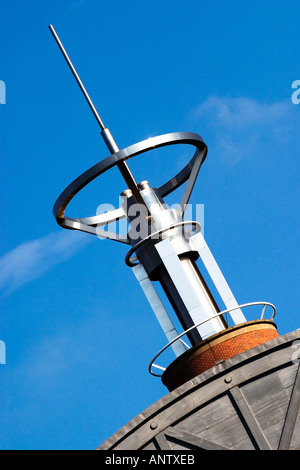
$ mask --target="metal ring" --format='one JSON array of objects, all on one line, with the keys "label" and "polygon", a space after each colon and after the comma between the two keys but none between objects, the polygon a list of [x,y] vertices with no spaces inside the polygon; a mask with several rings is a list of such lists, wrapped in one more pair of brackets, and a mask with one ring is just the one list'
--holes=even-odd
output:
[{"label": "metal ring", "polygon": [[[75,195],[89,183],[97,177],[121,162],[141,154],[161,147],[178,144],[188,144],[196,147],[196,151],[189,163],[175,176],[158,188],[159,194],[163,197],[169,194],[183,184],[188,179],[197,160],[200,167],[206,157],[207,151],[207,147],[203,140],[198,134],[187,132],[176,132],[150,138],[130,146],[111,155],[98,163],[89,169],[77,178],[63,191],[54,204],[53,212],[58,224],[63,227],[71,229],[75,229],[91,233],[96,234],[96,230],[90,230],[97,225],[97,216],[85,218],[71,218],[65,216],[65,211],[68,205]],[[111,219],[110,212],[106,215]],[[127,242],[122,239],[118,241]]]},{"label": "metal ring", "polygon": [[[233,310],[240,309],[238,308],[243,308],[255,305],[264,305],[262,316],[261,314],[261,319],[263,319],[264,309],[265,311],[265,306],[270,306],[273,310],[273,312],[270,320],[274,319],[276,312],[276,307],[272,304],[268,302],[252,302],[240,305],[221,311],[209,318],[205,319],[189,328],[183,332],[173,339],[158,352],[154,357],[150,363],[148,369],[151,375],[158,377],[163,376],[156,374],[151,371],[152,366],[155,366],[154,361],[168,348],[175,342],[181,339],[181,337],[185,335],[194,329],[211,320],[224,314],[229,313]],[[161,368],[161,366],[158,367]]]},{"label": "metal ring", "polygon": [[192,225],[199,229],[196,233],[199,233],[201,229],[201,226],[199,222],[193,221],[182,221],[177,223],[163,229],[161,229],[150,234],[149,235],[138,242],[130,249],[125,258],[125,263],[130,267],[136,266],[136,265],[140,263],[134,263],[130,259],[130,258],[135,251],[139,248],[148,240],[162,234],[163,233],[169,230],[171,230],[180,226],[188,225]]}]

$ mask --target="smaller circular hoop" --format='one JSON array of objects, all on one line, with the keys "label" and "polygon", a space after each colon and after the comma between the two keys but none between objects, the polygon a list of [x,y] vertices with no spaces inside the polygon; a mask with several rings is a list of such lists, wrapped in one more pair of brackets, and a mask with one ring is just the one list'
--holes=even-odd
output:
[{"label": "smaller circular hoop", "polygon": [[[262,313],[260,318],[262,321],[264,314],[266,305],[272,308],[273,312],[270,320],[273,320],[276,314],[276,307],[272,303],[266,302],[251,302],[249,303],[242,304],[232,308],[221,311],[211,317],[204,320],[196,324],[184,331],[172,340],[166,345],[156,354],[152,360],[149,365],[148,370],[150,374],[156,377],[161,377],[162,375],[155,374],[151,370],[153,366],[155,367],[154,361],[167,349],[174,343],[179,340],[188,333],[194,329],[199,327],[207,322],[224,314],[229,313],[233,310],[238,310],[236,309],[250,307],[256,305],[263,305]],[[158,368],[163,369],[161,366],[157,366]]]},{"label": "smaller circular hoop", "polygon": [[192,225],[196,227],[196,229],[198,228],[197,232],[198,234],[201,230],[201,226],[199,222],[193,221],[182,221],[177,223],[163,229],[161,229],[150,234],[146,237],[141,240],[132,247],[127,254],[125,258],[125,263],[130,267],[136,266],[136,265],[140,263],[134,263],[130,258],[135,251],[139,248],[147,241],[150,239],[160,235],[165,232],[185,225]]}]

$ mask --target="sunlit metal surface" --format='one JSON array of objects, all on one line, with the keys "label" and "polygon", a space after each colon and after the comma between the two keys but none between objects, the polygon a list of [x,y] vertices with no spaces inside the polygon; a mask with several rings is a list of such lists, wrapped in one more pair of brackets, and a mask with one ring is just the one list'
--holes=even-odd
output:
[{"label": "sunlit metal surface", "polygon": [[[104,124],[59,38],[52,25],[49,26],[51,32],[101,129],[101,135],[110,154],[74,180],[58,197],[53,210],[57,223],[63,228],[82,231],[132,246],[124,259],[126,264],[131,267],[176,355],[182,354],[186,350],[167,310],[172,308],[192,345],[226,329],[228,325],[208,284],[196,264],[197,258],[201,258],[209,276],[226,308],[226,312],[231,311],[234,324],[245,323],[245,318],[236,300],[201,233],[201,225],[196,221],[184,221],[184,214],[199,172],[207,154],[207,146],[200,135],[189,132],[175,132],[149,138],[120,150],[111,132]],[[127,187],[122,193],[123,205],[117,209],[101,214],[79,218],[67,216],[65,212],[71,200],[87,185],[96,178],[114,167],[118,168]],[[146,153],[151,154],[154,150],[175,145],[186,145],[193,148],[192,156],[184,168],[158,188],[153,188],[148,181],[137,182],[128,165],[130,159]],[[177,209],[167,209],[163,198],[179,188],[184,182],[186,185]],[[125,218],[130,225],[127,235],[110,231],[103,227]],[[160,283],[170,304],[165,307],[154,286],[155,281]],[[139,209],[139,216],[130,212],[136,204]],[[136,231],[136,225],[143,225],[144,231]]]}]

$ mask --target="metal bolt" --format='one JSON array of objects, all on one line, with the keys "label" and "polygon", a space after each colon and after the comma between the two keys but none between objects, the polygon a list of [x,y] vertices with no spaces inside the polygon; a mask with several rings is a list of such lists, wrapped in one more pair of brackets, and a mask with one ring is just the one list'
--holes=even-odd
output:
[{"label": "metal bolt", "polygon": [[145,181],[140,182],[138,185],[138,189],[141,190],[146,189],[150,187],[149,182],[145,180]]}]

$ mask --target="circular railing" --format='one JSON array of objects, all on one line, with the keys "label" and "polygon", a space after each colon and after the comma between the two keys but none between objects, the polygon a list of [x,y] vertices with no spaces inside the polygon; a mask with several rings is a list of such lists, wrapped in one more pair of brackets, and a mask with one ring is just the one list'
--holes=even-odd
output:
[{"label": "circular railing", "polygon": [[[177,228],[187,226],[191,226],[195,227],[189,232],[197,231],[195,232],[198,233],[201,231],[201,226],[199,222],[193,221],[183,221],[176,223],[164,228],[151,233],[147,236],[138,242],[130,249],[125,258],[125,263],[130,267],[131,267],[135,266],[134,261],[136,261],[136,257],[134,257],[134,259],[131,258],[134,252],[139,248],[147,241],[151,239],[155,239],[155,238],[160,236],[161,235],[165,232],[170,231]],[[138,264],[140,263],[135,263]]]},{"label": "circular railing", "polygon": [[276,309],[274,305],[268,302],[250,302],[252,303],[247,303],[236,306],[219,312],[213,316],[198,323],[189,328],[183,332],[173,339],[158,352],[154,357],[150,363],[148,369],[151,375],[161,378],[162,374],[157,374],[152,371],[152,367],[157,367],[155,368],[165,371],[163,370],[167,370],[163,367],[154,363],[159,356],[165,351],[174,343],[179,340],[182,341],[184,340],[180,339],[194,329],[215,318],[220,316],[231,312],[231,311],[252,306],[259,305],[263,305],[263,306],[260,318],[262,320],[264,317],[265,311],[267,306],[271,307],[273,311],[272,315],[270,319],[272,321],[276,314]]}]

